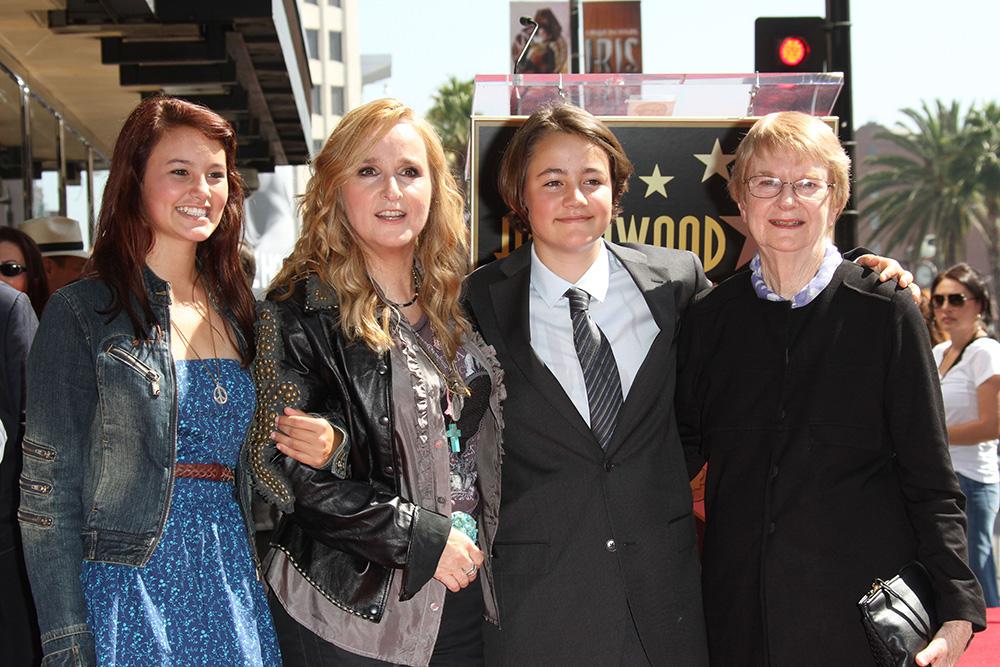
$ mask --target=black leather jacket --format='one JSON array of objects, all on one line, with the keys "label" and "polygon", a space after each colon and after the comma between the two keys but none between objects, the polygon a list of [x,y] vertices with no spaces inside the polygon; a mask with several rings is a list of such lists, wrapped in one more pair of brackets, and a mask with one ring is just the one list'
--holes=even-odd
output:
[{"label": "black leather jacket", "polygon": [[[376,353],[361,341],[348,344],[338,324],[339,312],[336,295],[313,276],[297,283],[291,297],[279,301],[272,292],[260,307],[258,322],[258,353],[254,371],[258,389],[258,410],[249,434],[256,486],[263,495],[285,512],[271,543],[286,554],[297,570],[334,605],[369,620],[379,622],[385,609],[394,570],[401,570],[401,600],[408,600],[432,578],[451,528],[450,517],[418,506],[401,497],[401,464],[395,441],[390,352]],[[268,437],[276,417],[286,404],[327,419],[346,435],[329,465],[321,469],[304,465],[277,453]]]}]

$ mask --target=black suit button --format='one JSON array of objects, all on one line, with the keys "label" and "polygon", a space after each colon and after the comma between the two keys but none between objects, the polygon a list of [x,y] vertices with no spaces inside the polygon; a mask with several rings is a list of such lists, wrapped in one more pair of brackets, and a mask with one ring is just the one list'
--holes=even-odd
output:
[{"label": "black suit button", "polygon": [[385,426],[389,425],[389,421],[390,421],[388,416],[383,416],[378,419],[380,425]]},{"label": "black suit button", "polygon": [[769,534],[773,534],[775,531],[776,527],[774,523],[772,522],[769,527],[768,532]]},{"label": "black suit button", "polygon": [[376,370],[379,375],[384,375],[388,372],[388,368],[386,364],[382,363],[378,363]]},{"label": "black suit button", "polygon": [[394,468],[391,466],[386,466],[384,469],[385,474],[388,475],[393,475],[394,473]]},{"label": "black suit button", "polygon": [[605,472],[611,472],[615,466],[615,465],[612,460],[608,460],[604,462],[603,467]]},{"label": "black suit button", "polygon": [[608,539],[605,546],[609,552],[615,552],[617,549],[617,547],[614,539]]}]

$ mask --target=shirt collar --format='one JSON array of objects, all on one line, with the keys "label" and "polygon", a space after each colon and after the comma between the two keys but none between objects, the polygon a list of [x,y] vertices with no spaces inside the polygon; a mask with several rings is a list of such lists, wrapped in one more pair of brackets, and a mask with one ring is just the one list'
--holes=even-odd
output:
[{"label": "shirt collar", "polygon": [[[531,250],[531,284],[544,303],[551,308],[562,298],[566,290],[575,285],[560,277],[550,270],[538,257],[533,243]],[[612,262],[617,264],[617,260],[608,251],[603,239],[601,239],[599,253],[595,261],[583,276],[576,282],[575,286],[587,291],[592,298],[600,302],[604,301],[608,292]]]},{"label": "shirt collar", "polygon": [[[844,259],[834,244],[829,239],[826,241],[824,257],[816,274],[805,287],[791,298],[791,308],[799,308],[812,302],[830,283],[836,270]],[[760,255],[759,251],[750,262],[752,285],[758,297],[770,301],[779,302],[787,300],[771,290],[766,284],[762,276]]]}]

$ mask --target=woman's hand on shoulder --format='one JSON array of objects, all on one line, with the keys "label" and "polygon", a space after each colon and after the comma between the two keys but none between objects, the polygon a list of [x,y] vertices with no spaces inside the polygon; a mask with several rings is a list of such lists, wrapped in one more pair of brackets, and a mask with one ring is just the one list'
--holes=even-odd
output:
[{"label": "woman's hand on shoulder", "polygon": [[478,571],[484,560],[484,554],[472,541],[467,535],[453,527],[451,531],[435,572],[434,578],[441,582],[452,592],[457,592],[469,585],[476,578]]},{"label": "woman's hand on shoulder", "polygon": [[899,262],[894,259],[866,253],[857,259],[856,263],[878,272],[880,281],[884,282],[890,279],[896,279],[901,288],[909,288],[914,301],[919,305],[920,299],[920,287],[913,280],[913,275],[902,267]]},{"label": "woman's hand on shoulder", "polygon": [[306,465],[314,467],[321,467],[328,463],[342,436],[331,425],[326,419],[314,416],[294,408],[286,407],[283,415],[279,415],[275,421],[275,430],[270,434],[280,452]]},{"label": "woman's hand on shoulder", "polygon": [[926,649],[917,654],[915,660],[917,665],[924,667],[932,665],[936,667],[954,667],[970,642],[972,635],[972,626],[970,621],[952,620],[944,623]]}]

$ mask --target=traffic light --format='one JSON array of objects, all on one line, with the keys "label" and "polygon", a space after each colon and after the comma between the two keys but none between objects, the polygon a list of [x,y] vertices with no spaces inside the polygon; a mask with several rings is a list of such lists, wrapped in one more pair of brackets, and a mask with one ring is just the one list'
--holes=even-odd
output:
[{"label": "traffic light", "polygon": [[755,20],[755,70],[759,72],[822,72],[826,70],[828,50],[825,19],[820,17],[762,17]]}]

